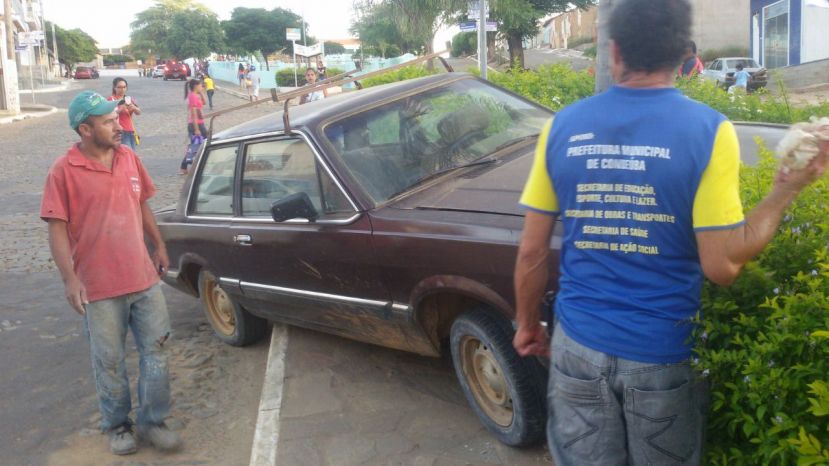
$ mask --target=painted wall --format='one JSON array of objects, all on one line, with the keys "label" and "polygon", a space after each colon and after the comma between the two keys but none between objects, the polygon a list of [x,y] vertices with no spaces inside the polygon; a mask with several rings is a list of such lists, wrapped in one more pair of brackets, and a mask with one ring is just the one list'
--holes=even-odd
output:
[{"label": "painted wall", "polygon": [[801,46],[800,59],[801,63],[805,63],[829,58],[829,29],[829,8],[823,8],[804,6],[802,15]]},{"label": "painted wall", "polygon": [[750,0],[691,0],[694,18],[692,28],[692,37],[700,51],[735,46],[749,49],[750,31]]}]

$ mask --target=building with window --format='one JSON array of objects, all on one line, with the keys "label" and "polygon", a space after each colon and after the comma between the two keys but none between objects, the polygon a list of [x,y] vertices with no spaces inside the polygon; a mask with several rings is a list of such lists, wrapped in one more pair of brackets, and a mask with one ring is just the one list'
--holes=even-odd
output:
[{"label": "building with window", "polygon": [[797,65],[829,58],[829,40],[827,40],[827,27],[829,27],[829,0],[751,0],[750,32],[751,36],[751,54],[754,59],[767,68],[779,68],[792,65]]}]

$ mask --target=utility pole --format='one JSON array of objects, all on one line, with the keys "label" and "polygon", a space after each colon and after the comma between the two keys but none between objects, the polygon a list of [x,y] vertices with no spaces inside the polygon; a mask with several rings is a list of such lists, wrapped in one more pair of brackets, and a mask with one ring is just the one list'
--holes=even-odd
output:
[{"label": "utility pole", "polygon": [[596,94],[602,93],[610,87],[613,81],[610,68],[609,44],[610,37],[610,17],[612,6],[612,0],[600,0],[598,7],[598,34],[597,41],[596,76],[594,92]]},{"label": "utility pole", "polygon": [[480,68],[480,77],[485,80],[487,79],[487,54],[486,31],[486,20],[487,0],[478,0],[479,11],[478,26],[478,56]]},{"label": "utility pole", "polygon": [[7,56],[8,60],[15,60],[15,50],[13,34],[14,28],[12,18],[12,4],[11,0],[4,0],[4,15],[5,23]]}]

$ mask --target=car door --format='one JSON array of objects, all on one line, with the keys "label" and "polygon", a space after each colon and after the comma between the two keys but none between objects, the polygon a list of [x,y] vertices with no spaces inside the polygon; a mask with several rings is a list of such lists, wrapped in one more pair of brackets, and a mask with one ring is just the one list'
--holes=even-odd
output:
[{"label": "car door", "polygon": [[[392,309],[388,293],[380,277],[371,245],[371,225],[367,216],[362,214],[344,193],[305,137],[289,136],[245,143],[238,193],[238,214],[232,225],[239,284],[249,310],[262,316],[372,341],[370,334]],[[295,193],[307,194],[319,216],[317,220],[293,219],[278,224],[272,219],[270,210],[273,203]]]},{"label": "car door", "polygon": [[[238,143],[213,146],[208,148],[200,159],[187,204],[185,221],[166,232],[165,238],[171,257],[178,257],[181,263],[196,263],[217,277],[233,276],[237,273],[235,269],[236,261],[232,258],[235,245],[229,233],[234,213],[234,186],[236,177],[237,157],[240,147]],[[227,289],[231,293],[239,294],[241,290]]]}]

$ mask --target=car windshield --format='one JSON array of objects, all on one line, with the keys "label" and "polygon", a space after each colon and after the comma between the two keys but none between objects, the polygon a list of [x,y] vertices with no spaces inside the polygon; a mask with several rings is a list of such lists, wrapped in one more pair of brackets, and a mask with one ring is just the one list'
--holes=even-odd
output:
[{"label": "car windshield", "polygon": [[88,71],[91,70],[87,67],[78,67],[77,66],[76,71]]},{"label": "car windshield", "polygon": [[726,67],[729,69],[736,69],[737,65],[741,63],[744,68],[760,68],[756,61],[750,58],[740,58],[738,59],[732,59],[726,60]]},{"label": "car windshield", "polygon": [[325,126],[325,135],[351,173],[377,203],[381,203],[435,175],[482,159],[504,148],[533,140],[552,113],[495,87],[473,79],[464,79],[439,88],[419,93],[345,118]]}]

